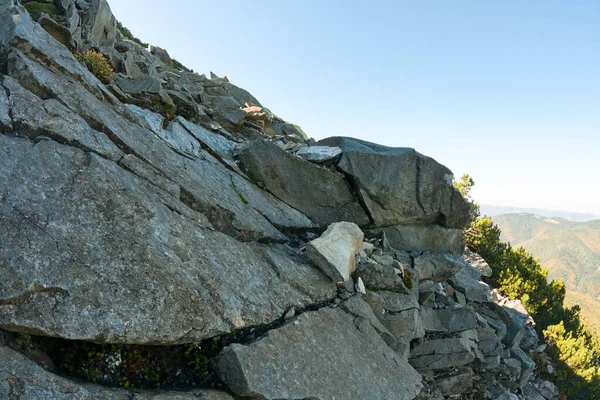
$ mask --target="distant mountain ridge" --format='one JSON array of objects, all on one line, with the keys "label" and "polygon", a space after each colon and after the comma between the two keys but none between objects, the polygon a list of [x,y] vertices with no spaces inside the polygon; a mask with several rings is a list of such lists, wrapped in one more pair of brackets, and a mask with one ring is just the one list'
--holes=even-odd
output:
[{"label": "distant mountain ridge", "polygon": [[528,208],[508,206],[500,206],[481,204],[481,214],[492,217],[500,215],[509,214],[528,213],[542,216],[550,218],[563,218],[570,221],[581,222],[585,222],[597,219],[600,219],[600,216],[588,213],[583,213],[567,211],[545,210],[547,209]]},{"label": "distant mountain ridge", "polygon": [[583,316],[600,332],[600,319],[597,315],[597,307],[600,303],[600,220],[593,220],[585,222],[576,222],[561,218],[552,218],[525,213],[492,216],[494,223],[498,225],[502,232],[502,240],[510,242],[513,247],[522,247],[540,259],[541,265],[549,270],[549,276],[554,279],[564,279],[569,293],[567,302],[580,304]]}]

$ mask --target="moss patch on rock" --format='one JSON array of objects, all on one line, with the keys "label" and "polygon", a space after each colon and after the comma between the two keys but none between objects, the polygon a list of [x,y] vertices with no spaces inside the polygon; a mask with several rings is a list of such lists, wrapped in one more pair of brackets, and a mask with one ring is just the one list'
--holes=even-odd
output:
[{"label": "moss patch on rock", "polygon": [[35,2],[28,2],[23,5],[30,15],[33,20],[36,21],[39,19],[42,13],[45,13],[49,15],[54,19],[58,14],[57,8],[54,4]]}]

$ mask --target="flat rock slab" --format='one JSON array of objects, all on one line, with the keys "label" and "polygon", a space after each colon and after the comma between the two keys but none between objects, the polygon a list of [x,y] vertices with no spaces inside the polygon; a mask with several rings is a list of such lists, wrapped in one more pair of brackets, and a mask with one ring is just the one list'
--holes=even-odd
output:
[{"label": "flat rock slab", "polygon": [[357,324],[356,318],[339,309],[326,308],[315,312],[304,313],[291,323],[269,333],[254,343],[247,346],[236,344],[227,347],[216,360],[215,366],[219,376],[237,395],[263,399],[308,399],[331,400],[380,399],[414,399],[422,387],[420,375],[382,340],[377,332],[369,323]]},{"label": "flat rock slab", "polygon": [[308,161],[316,163],[322,163],[333,159],[341,155],[342,151],[339,147],[319,146],[307,146],[299,149],[295,154],[300,157]]},{"label": "flat rock slab", "polygon": [[[268,193],[261,190],[227,168],[203,149],[197,158],[190,159],[190,155],[183,155],[151,131],[128,119],[138,119],[122,105],[110,105],[97,98],[93,93],[69,76],[62,75],[59,68],[50,69],[40,64],[35,58],[39,52],[31,52],[32,59],[12,47],[7,53],[7,66],[10,76],[35,95],[47,97],[46,93],[52,93],[52,98],[66,106],[88,124],[106,135],[126,153],[134,155],[151,165],[158,171],[181,186],[183,196],[190,207],[207,215],[217,229],[237,238],[248,241],[256,240],[283,242],[288,239],[274,227],[308,228],[312,226],[308,218]],[[239,194],[243,191],[252,192],[252,196],[244,197]],[[190,134],[188,140],[196,140]]]},{"label": "flat rock slab", "polygon": [[467,266],[460,255],[444,253],[426,253],[414,259],[414,267],[418,272],[419,280],[431,280],[437,283],[445,281]]},{"label": "flat rock slab", "polygon": [[280,317],[291,307],[300,308],[332,298],[336,295],[335,285],[323,274],[284,246],[242,243],[227,235],[213,231],[205,216],[194,212],[153,185],[124,170],[112,161],[48,140],[37,142],[0,135],[0,253],[0,329],[97,342],[163,344],[192,342],[230,332],[234,328],[268,323]]},{"label": "flat rock slab", "polygon": [[460,253],[462,252],[464,248],[464,237],[462,229],[456,229],[446,228],[439,225],[399,225],[376,229],[370,231],[375,235],[385,233],[388,242],[390,246],[397,250],[402,250],[408,252]]},{"label": "flat rock slab", "polygon": [[228,393],[211,390],[196,390],[189,392],[135,392],[123,389],[113,389],[91,384],[75,382],[58,376],[45,370],[29,359],[17,352],[0,344],[0,399],[31,400],[66,400],[70,399],[85,400],[234,400]]},{"label": "flat rock slab", "polygon": [[342,221],[353,222],[360,226],[364,226],[369,223],[369,219],[351,190],[348,184],[340,174],[321,167],[289,154],[271,142],[260,139],[243,146],[240,150],[238,156],[241,168],[251,179],[281,200],[307,216],[313,221],[321,226],[325,227],[334,222]]},{"label": "flat rock slab", "polygon": [[332,137],[320,141],[319,144],[340,147],[343,152],[337,167],[350,176],[359,189],[362,197],[376,226],[385,226],[414,223],[439,223],[448,227],[461,228],[467,224],[470,218],[470,206],[452,184],[452,171],[431,158],[423,155],[410,148],[393,148],[351,138],[343,137]]},{"label": "flat rock slab", "polygon": [[346,281],[350,278],[350,274],[354,271],[356,263],[356,255],[362,251],[364,235],[360,228],[355,223],[344,222],[332,223],[325,232],[320,237],[309,242],[306,247],[306,253],[309,259],[320,269],[335,282]]},{"label": "flat rock slab", "polygon": [[430,332],[439,332],[454,333],[477,328],[477,320],[476,313],[472,310],[467,308],[453,309],[434,309],[427,307],[421,307],[421,314],[425,331]]},{"label": "flat rock slab", "polygon": [[438,370],[466,365],[475,360],[475,345],[472,340],[462,337],[457,338],[453,338],[424,341],[413,348],[410,355],[410,364],[417,369]]}]

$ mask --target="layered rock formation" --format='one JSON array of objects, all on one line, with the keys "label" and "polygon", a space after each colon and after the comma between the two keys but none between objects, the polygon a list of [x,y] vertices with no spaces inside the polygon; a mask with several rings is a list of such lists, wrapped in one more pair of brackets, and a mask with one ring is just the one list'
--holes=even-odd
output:
[{"label": "layered rock formation", "polygon": [[[412,149],[389,148],[349,138],[329,138],[315,144],[296,126],[280,119],[246,91],[211,73],[211,78],[178,69],[164,49],[143,46],[122,37],[106,0],[55,0],[56,14],[30,17],[31,1],[0,0],[0,325],[0,398],[17,399],[439,399],[445,396],[483,396],[491,399],[557,397],[552,384],[537,377],[531,351],[543,358],[531,320],[520,303],[505,299],[480,281],[485,262],[473,254],[463,256],[462,230],[470,218],[470,207],[452,186],[450,170]],[[107,56],[117,75],[104,85],[71,53],[94,48]],[[129,389],[133,374],[150,381],[157,368],[173,375],[158,382],[161,392]],[[95,349],[86,353],[93,363],[74,359],[67,365],[58,353],[81,347]],[[163,354],[161,364],[144,365],[139,350]],[[199,354],[191,364],[179,365],[174,354]],[[207,379],[193,382],[178,378],[190,370]],[[78,376],[113,387],[81,382]],[[124,358],[126,351],[135,355],[134,362]],[[216,385],[220,390],[194,387]]]}]

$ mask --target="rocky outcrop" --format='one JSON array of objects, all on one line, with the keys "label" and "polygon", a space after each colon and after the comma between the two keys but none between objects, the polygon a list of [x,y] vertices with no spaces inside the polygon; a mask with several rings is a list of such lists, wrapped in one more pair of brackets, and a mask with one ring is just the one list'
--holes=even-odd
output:
[{"label": "rocky outcrop", "polygon": [[[61,398],[102,399],[437,399],[441,396],[470,396],[483,389],[490,398],[526,393],[532,399],[538,394],[549,400],[559,395],[553,386],[538,376],[531,352],[538,351],[534,322],[520,303],[505,298],[480,280],[491,272],[484,260],[471,252],[463,256],[463,227],[470,217],[469,206],[451,185],[451,173],[444,166],[412,149],[386,147],[348,138],[329,138],[317,145],[297,126],[280,119],[249,93],[224,77],[200,75],[186,71],[158,46],[147,47],[123,37],[105,0],[55,0],[56,15],[42,15],[34,22],[19,1],[0,0],[0,341],[0,398],[19,399]],[[71,52],[92,49],[102,51],[117,75],[104,86]],[[124,372],[150,380],[158,372],[178,377],[193,369],[198,381],[163,379],[161,392],[131,391]],[[162,355],[160,363],[149,365],[143,353]],[[98,380],[109,387],[82,382]],[[206,385],[224,390],[196,389]]]},{"label": "rocky outcrop", "polygon": [[287,153],[270,142],[260,138],[243,146],[238,153],[238,158],[242,169],[253,181],[273,194],[280,199],[303,213],[320,226],[325,227],[334,222],[339,221],[353,222],[360,226],[368,225],[369,220],[348,184],[340,174],[318,166]]},{"label": "rocky outcrop", "polygon": [[431,158],[424,156],[409,148],[391,148],[351,138],[334,137],[322,140],[320,144],[339,147],[343,152],[337,167],[351,178],[368,210],[375,225],[382,226],[422,223],[428,224],[437,222],[447,227],[456,228],[463,228],[469,220],[470,206],[452,185],[452,172]]},{"label": "rocky outcrop", "polygon": [[412,399],[421,391],[420,376],[410,365],[380,339],[371,323],[366,319],[350,315],[339,309],[324,309],[319,311],[304,314],[292,323],[270,333],[265,337],[248,346],[233,345],[226,349],[216,360],[217,372],[236,394],[255,398],[274,399],[303,399],[307,398],[330,399],[374,398],[387,399]]}]

